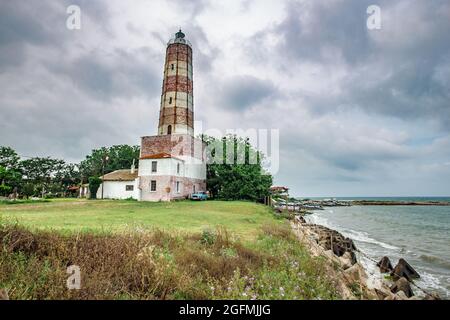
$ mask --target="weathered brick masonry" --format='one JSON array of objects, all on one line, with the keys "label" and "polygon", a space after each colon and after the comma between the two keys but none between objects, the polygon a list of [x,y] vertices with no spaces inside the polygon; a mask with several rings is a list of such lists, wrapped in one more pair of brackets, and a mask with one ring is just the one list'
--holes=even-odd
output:
[{"label": "weathered brick masonry", "polygon": [[193,108],[193,79],[192,56],[192,49],[189,44],[184,38],[184,33],[178,32],[174,40],[169,43],[166,52],[166,57],[164,69],[164,78],[162,88],[160,114],[158,130],[158,134],[193,134],[193,121],[194,117]]},{"label": "weathered brick masonry", "polygon": [[141,138],[141,152],[140,157],[143,158],[164,153],[169,154],[173,157],[188,156],[204,161],[205,161],[205,143],[200,140],[189,135],[159,135],[157,136],[147,136]]}]

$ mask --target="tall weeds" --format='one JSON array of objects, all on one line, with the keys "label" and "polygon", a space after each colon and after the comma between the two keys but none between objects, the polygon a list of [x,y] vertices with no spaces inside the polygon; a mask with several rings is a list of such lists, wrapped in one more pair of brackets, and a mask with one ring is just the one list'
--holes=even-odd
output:
[{"label": "tall weeds", "polygon": [[[244,244],[234,240],[225,229],[218,229],[204,241],[205,234],[170,234],[157,230],[147,233],[134,231],[118,234],[95,234],[83,233],[71,235],[63,235],[56,232],[30,231],[18,225],[0,224],[0,289],[6,289],[11,299],[196,299],[237,298],[241,299],[260,298],[312,298],[319,297],[332,298],[337,296],[330,282],[321,272],[320,261],[311,258],[285,227],[265,226],[257,242]],[[81,290],[69,290],[66,286],[67,266],[78,265],[81,271]]]}]

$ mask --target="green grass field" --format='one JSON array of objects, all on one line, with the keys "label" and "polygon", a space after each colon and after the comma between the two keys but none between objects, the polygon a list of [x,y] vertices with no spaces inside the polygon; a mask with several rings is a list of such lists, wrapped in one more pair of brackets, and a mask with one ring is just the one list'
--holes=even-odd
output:
[{"label": "green grass field", "polygon": [[282,223],[282,220],[276,219],[268,207],[250,202],[212,201],[200,202],[184,201],[167,203],[159,202],[157,203],[113,200],[61,199],[48,202],[16,204],[12,205],[0,204],[0,217],[3,221],[16,222],[29,228],[34,229],[56,230],[68,233],[80,231],[97,232],[103,231],[110,232],[124,231],[133,228],[152,229],[156,228],[167,231],[198,232],[208,228],[213,229],[220,227],[224,227],[232,234],[244,240],[251,240],[257,235],[263,225],[269,223]]},{"label": "green grass field", "polygon": [[[130,201],[60,199],[46,202],[0,203],[0,289],[8,293],[11,299],[262,299],[339,299],[339,294],[323,260],[309,255],[308,249],[298,241],[286,219],[276,217],[270,208],[254,203],[238,201],[223,201],[155,203]],[[68,264],[80,266],[82,281],[81,290],[69,290],[66,286]]]}]

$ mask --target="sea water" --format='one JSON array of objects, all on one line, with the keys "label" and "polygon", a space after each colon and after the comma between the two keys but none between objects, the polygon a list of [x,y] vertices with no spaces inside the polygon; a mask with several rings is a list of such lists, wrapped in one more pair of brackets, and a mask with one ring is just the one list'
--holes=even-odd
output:
[{"label": "sea water", "polygon": [[[328,207],[307,217],[308,222],[323,225],[336,230],[353,239],[358,249],[374,260],[378,261],[384,256],[388,256],[394,266],[400,258],[405,258],[422,277],[415,282],[421,287],[432,292],[436,292],[444,299],[450,299],[450,206],[353,206],[351,207]],[[375,265],[372,261],[361,256],[360,260],[366,268],[374,281],[380,281],[381,277]],[[420,290],[416,289],[415,293],[420,295]]]}]

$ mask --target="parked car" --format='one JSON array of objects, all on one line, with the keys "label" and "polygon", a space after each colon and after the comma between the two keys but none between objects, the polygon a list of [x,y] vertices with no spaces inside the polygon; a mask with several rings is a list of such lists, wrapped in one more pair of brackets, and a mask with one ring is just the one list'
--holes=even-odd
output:
[{"label": "parked car", "polygon": [[203,191],[201,191],[191,194],[191,200],[197,200],[201,201],[203,200],[207,200],[208,196],[208,194],[207,193]]}]

